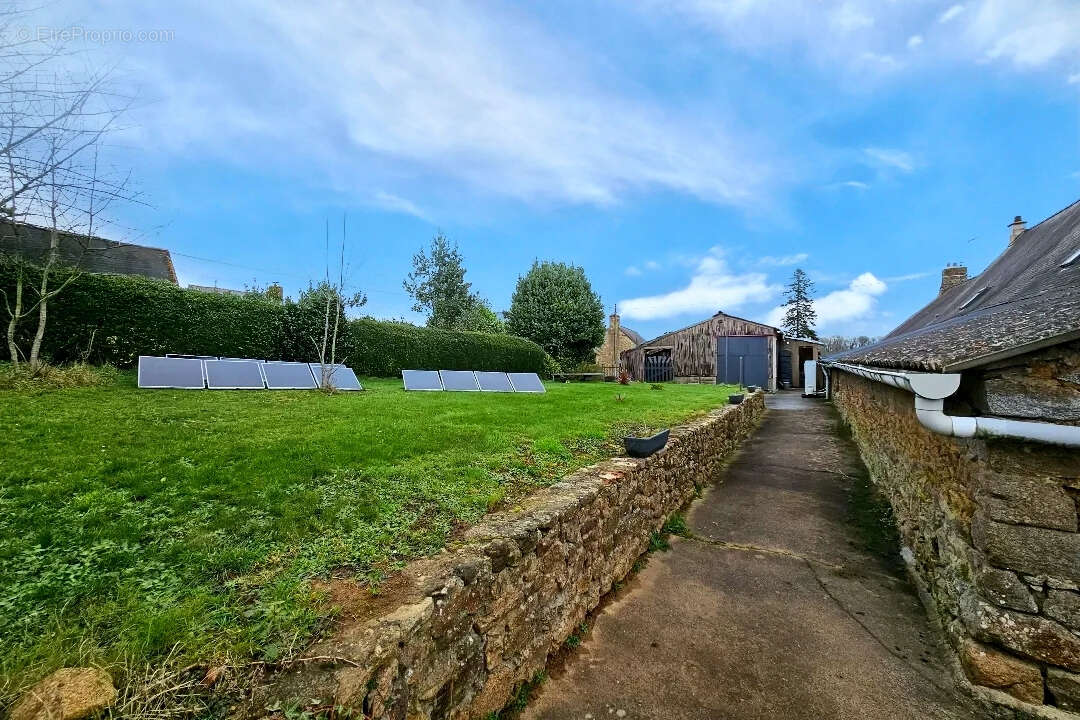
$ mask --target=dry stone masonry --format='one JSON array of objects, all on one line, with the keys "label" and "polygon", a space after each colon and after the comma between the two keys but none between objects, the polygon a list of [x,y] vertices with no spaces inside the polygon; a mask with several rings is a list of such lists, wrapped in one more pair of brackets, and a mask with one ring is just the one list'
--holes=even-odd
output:
[{"label": "dry stone masonry", "polygon": [[[1077,504],[1080,494],[1080,452],[1038,444],[982,439],[956,439],[930,433],[916,420],[912,394],[844,372],[832,372],[834,400],[852,430],[871,476],[891,501],[914,572],[924,583],[969,681],[1036,706],[1053,705],[1065,711],[1080,711],[1080,539]],[[1080,366],[1080,354],[1076,343],[992,368],[963,386],[949,413],[1011,409],[1014,416],[1078,420],[1075,390],[1062,392],[1060,378]],[[992,698],[1009,703],[1008,699],[989,693]],[[1053,385],[1053,393],[1038,390]]]},{"label": "dry stone masonry", "polygon": [[530,680],[632,566],[669,515],[715,478],[719,467],[753,429],[764,410],[763,394],[755,393],[738,406],[727,406],[673,430],[667,447],[647,460],[618,458],[596,464],[530,496],[519,510],[494,514],[467,532],[464,539],[436,556],[410,564],[393,585],[394,601],[389,607],[384,597],[373,611],[353,608],[332,638],[316,645],[307,653],[318,660],[298,664],[272,677],[253,697],[250,713],[258,716],[267,705],[297,699],[342,705],[362,711],[365,718],[478,718],[504,707],[518,685]]}]

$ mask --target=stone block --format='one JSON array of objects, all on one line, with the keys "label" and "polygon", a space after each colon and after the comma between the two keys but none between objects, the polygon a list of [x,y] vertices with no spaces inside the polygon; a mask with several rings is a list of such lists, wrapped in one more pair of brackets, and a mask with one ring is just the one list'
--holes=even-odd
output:
[{"label": "stone block", "polygon": [[1080,710],[1080,675],[1055,668],[1047,668],[1046,685],[1054,703],[1062,709],[1075,712]]},{"label": "stone block", "polygon": [[1043,603],[1043,613],[1075,631],[1080,632],[1080,594],[1068,591],[1050,589],[1046,599]]},{"label": "stone block", "polygon": [[1027,586],[1015,573],[990,567],[985,565],[976,572],[975,581],[981,595],[988,600],[1000,606],[1025,612],[1037,613],[1039,608]]},{"label": "stone block", "polygon": [[1022,701],[1035,704],[1041,704],[1043,700],[1043,680],[1040,668],[1037,664],[1022,660],[1009,654],[967,639],[960,645],[959,654],[966,676],[975,684],[1003,691]]},{"label": "stone block", "polygon": [[991,520],[1016,524],[1030,525],[1073,532],[1077,530],[1077,512],[1074,500],[1063,488],[1060,482],[1033,477],[985,471],[979,474],[976,500],[985,510]]},{"label": "stone block", "polygon": [[1026,526],[1004,524],[976,516],[972,524],[972,537],[976,547],[983,551],[990,562],[995,565],[1031,575],[1049,575],[1066,580],[1080,579],[1080,534],[1071,532]]},{"label": "stone block", "polygon": [[992,470],[1000,473],[1052,480],[1080,480],[1080,451],[1033,443],[1020,443],[995,443],[989,450],[989,465]]},{"label": "stone block", "polygon": [[1000,608],[984,601],[973,593],[968,593],[961,600],[959,608],[961,619],[973,637],[977,640],[1002,646],[1026,657],[1080,672],[1080,637],[1056,622],[1040,616],[1029,615]]}]

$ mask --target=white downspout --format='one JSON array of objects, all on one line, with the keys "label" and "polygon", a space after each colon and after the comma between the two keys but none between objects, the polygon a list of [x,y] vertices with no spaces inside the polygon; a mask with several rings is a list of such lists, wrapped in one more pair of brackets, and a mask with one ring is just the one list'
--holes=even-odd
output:
[{"label": "white downspout", "polygon": [[944,400],[958,389],[960,382],[960,374],[912,373],[898,372],[841,363],[829,363],[831,367],[915,393],[915,410],[917,418],[923,426],[935,433],[961,438],[984,437],[1017,439],[1071,447],[1080,447],[1080,426],[1074,426],[1049,423],[1013,420],[993,417],[972,417],[952,416],[945,414],[943,408]]}]

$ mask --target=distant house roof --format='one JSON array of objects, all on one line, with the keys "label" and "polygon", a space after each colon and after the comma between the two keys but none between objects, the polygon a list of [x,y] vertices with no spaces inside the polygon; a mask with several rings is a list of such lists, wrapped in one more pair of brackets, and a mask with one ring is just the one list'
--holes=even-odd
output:
[{"label": "distant house roof", "polygon": [[818,340],[807,338],[795,336],[790,336],[784,335],[784,341],[799,342],[808,344],[823,345],[825,344]]},{"label": "distant house roof", "polygon": [[[69,265],[76,265],[86,272],[137,275],[178,283],[169,250],[119,242],[97,237],[79,236],[62,232],[58,252],[60,262]],[[39,263],[46,258],[50,243],[50,233],[48,229],[25,223],[0,220],[0,254],[17,255]]]},{"label": "distant house roof", "polygon": [[633,341],[635,345],[639,345],[644,342],[644,338],[640,334],[633,330],[624,326],[620,326],[621,330]]},{"label": "distant house roof", "polygon": [[877,343],[830,356],[829,360],[915,371],[953,372],[1080,338],[1080,200],[1021,234],[984,272],[944,292]]},{"label": "distant house roof", "polygon": [[190,284],[186,287],[190,290],[211,293],[229,295],[241,296],[248,294],[246,291],[224,288],[216,286],[209,286]]}]

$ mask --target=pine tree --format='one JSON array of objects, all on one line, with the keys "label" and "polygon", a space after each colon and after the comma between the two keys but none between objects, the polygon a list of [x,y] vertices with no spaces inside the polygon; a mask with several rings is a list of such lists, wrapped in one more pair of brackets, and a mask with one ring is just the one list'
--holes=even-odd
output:
[{"label": "pine tree", "polygon": [[783,306],[786,308],[782,327],[787,335],[817,340],[817,334],[815,330],[816,320],[816,312],[813,305],[812,295],[814,290],[814,285],[810,278],[801,268],[797,268],[794,272],[785,294],[786,301]]},{"label": "pine tree", "polygon": [[454,329],[459,320],[478,299],[471,291],[471,284],[464,279],[466,274],[461,253],[440,231],[432,240],[429,251],[421,250],[413,256],[413,270],[403,283],[403,288],[414,298],[413,311],[427,314],[427,326],[442,329]]}]

